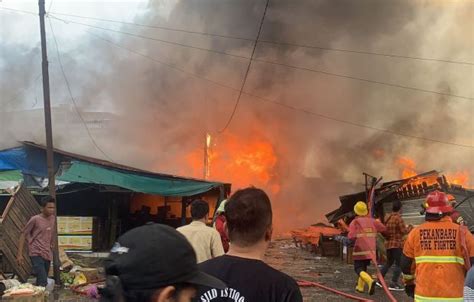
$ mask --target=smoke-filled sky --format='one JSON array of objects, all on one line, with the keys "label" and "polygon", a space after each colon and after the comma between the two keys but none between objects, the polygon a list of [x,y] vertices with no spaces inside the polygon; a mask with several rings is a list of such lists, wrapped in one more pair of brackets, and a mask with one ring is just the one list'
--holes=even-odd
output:
[{"label": "smoke-filled sky", "polygon": [[[233,109],[248,63],[253,47],[266,1],[238,0],[65,1],[46,2],[46,7],[54,17],[135,35],[122,34],[51,18],[65,72],[78,108],[85,116],[87,112],[113,112],[112,121],[99,131],[91,131],[92,137],[103,153],[95,147],[75,111],[64,117],[58,109],[53,117],[56,147],[147,169],[201,178],[199,168],[189,162],[190,155],[202,152],[205,133],[213,133],[215,153],[222,156],[217,166],[211,163],[211,177],[232,182],[240,171],[229,170],[222,158],[232,161],[237,149],[245,150],[257,142],[268,144],[277,161],[269,161],[266,167],[269,178],[238,180],[238,186],[253,184],[269,189],[279,187],[272,193],[280,226],[291,227],[317,222],[322,215],[338,206],[337,196],[361,189],[363,171],[389,180],[400,177],[400,166],[396,164],[398,157],[405,156],[413,159],[419,172],[435,169],[450,172],[464,171],[474,177],[473,137],[474,57],[474,5],[472,1],[359,0],[270,0],[258,44],[241,100],[231,124],[223,135],[215,135],[226,123]],[[20,140],[44,141],[42,113],[31,109],[41,109],[42,99],[38,17],[0,9],[0,70],[1,80],[0,147],[10,147]],[[72,104],[59,65],[54,41],[47,20],[48,48],[53,106]],[[37,12],[37,1],[2,0],[0,6]],[[459,98],[356,80],[354,78],[416,88],[466,97]],[[71,14],[155,26],[151,28],[61,15],[55,13]],[[156,26],[244,38],[236,39],[163,30]],[[452,143],[443,144],[377,131],[372,128]],[[232,56],[176,45],[181,44],[228,53]],[[269,61],[301,68],[297,69],[268,63]],[[300,46],[290,46],[268,42],[281,42]]]}]

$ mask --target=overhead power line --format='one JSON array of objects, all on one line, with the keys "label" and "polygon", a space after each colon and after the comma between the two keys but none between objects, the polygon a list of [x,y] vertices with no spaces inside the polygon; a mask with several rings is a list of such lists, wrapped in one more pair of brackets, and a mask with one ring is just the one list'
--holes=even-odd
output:
[{"label": "overhead power line", "polygon": [[109,161],[113,162],[113,161],[104,151],[97,143],[93,137],[77,105],[72,93],[69,82],[64,69],[61,58],[58,43],[56,38],[51,20],[49,18],[49,23],[54,42],[55,43],[58,60],[63,77],[71,100],[74,108],[83,124],[90,139],[93,144]]},{"label": "overhead power line", "polygon": [[232,112],[228,120],[225,125],[222,129],[217,132],[222,133],[228,128],[228,127],[232,121],[238,107],[248,76],[256,49],[261,33],[263,27],[264,21],[269,4],[269,0],[267,0],[262,17],[260,23],[256,38],[254,42],[253,50],[252,51],[244,77],[242,83],[237,99]]},{"label": "overhead power line", "polygon": [[180,72],[201,80],[204,80],[215,85],[235,91],[239,91],[238,89],[228,85],[214,81],[203,76],[186,70],[179,67],[173,64],[170,64],[157,59],[150,56],[134,50],[127,48],[112,41],[94,33],[90,31],[85,31],[90,35],[107,43],[113,46],[137,55],[166,67]]},{"label": "overhead power line", "polygon": [[80,25],[102,30],[107,31],[113,32],[138,38],[144,39],[172,45],[203,51],[223,55],[233,57],[241,59],[250,59],[247,57],[230,53],[222,51],[204,48],[199,47],[182,43],[175,42],[137,34],[127,32],[98,26],[93,25],[75,21],[62,19],[57,17],[53,14],[50,14],[51,17],[56,18],[62,21]]},{"label": "overhead power line", "polygon": [[393,58],[414,60],[423,61],[432,61],[436,62],[445,63],[465,65],[474,65],[474,63],[472,62],[454,60],[431,58],[412,56],[384,53],[367,51],[355,50],[340,48],[325,47],[312,45],[306,45],[302,44],[279,41],[264,40],[260,40],[259,43],[264,43],[283,46],[290,47],[294,47],[320,50],[329,51],[360,54],[378,56]]},{"label": "overhead power line", "polygon": [[[284,108],[314,116],[320,118],[355,127],[362,128],[385,133],[392,135],[414,139],[446,145],[467,148],[474,148],[474,146],[465,144],[460,144],[455,142],[445,141],[419,136],[402,133],[388,129],[376,127],[333,117],[312,111],[269,99],[249,92],[243,91],[242,94],[252,97],[259,101],[274,104]],[[165,63],[115,43],[91,32],[87,30],[87,33],[118,48],[140,56],[165,66],[169,68],[189,75],[195,78],[209,82],[219,86],[227,88],[234,91],[239,91],[238,89],[207,79],[199,75]]]},{"label": "overhead power line", "polygon": [[345,120],[329,116],[305,109],[293,106],[280,102],[268,99],[248,92],[244,92],[245,95],[251,96],[261,101],[274,104],[295,111],[301,112],[324,119],[353,126],[360,128],[363,128],[402,137],[421,140],[429,142],[460,147],[467,148],[474,148],[474,145],[463,144],[452,142],[439,140],[426,137],[402,133],[388,129],[376,127],[360,123]]},{"label": "overhead power line", "polygon": [[25,87],[16,93],[14,97],[2,104],[2,106],[16,102],[24,92],[31,90],[34,87],[36,87],[36,81],[42,77],[42,73],[40,72],[34,79],[32,82],[32,84],[26,87]]},{"label": "overhead power line", "polygon": [[435,94],[443,96],[463,99],[470,100],[474,100],[474,98],[465,96],[431,90],[425,89],[409,86],[398,84],[390,83],[374,80],[368,79],[352,76],[334,73],[321,70],[314,69],[302,67],[271,61],[260,59],[253,59],[253,61],[290,68],[309,72],[322,74],[330,76],[342,78],[375,84],[393,87],[402,89],[409,90],[426,93]]},{"label": "overhead power line", "polygon": [[128,22],[108,19],[78,15],[74,14],[68,14],[56,12],[51,12],[51,14],[63,16],[76,17],[76,18],[87,19],[98,21],[108,22],[113,23],[147,28],[164,30],[168,31],[186,33],[212,37],[216,37],[230,39],[246,41],[253,42],[254,40],[249,38],[239,37],[235,36],[203,32],[172,28],[168,27],[152,25],[142,24],[132,22]]},{"label": "overhead power line", "polygon": [[53,5],[53,1],[55,0],[51,0],[50,3],[49,7],[47,12],[49,13],[51,10]]},{"label": "overhead power line", "polygon": [[27,14],[31,15],[38,16],[38,13],[30,11],[21,10],[17,9],[9,8],[2,6],[0,6],[1,11],[2,10],[4,10],[20,13]]},{"label": "overhead power line", "polygon": [[[342,48],[337,48],[303,44],[294,42],[265,40],[260,39],[258,43],[263,43],[289,47],[294,47],[339,52],[360,54],[404,59],[424,61],[431,61],[445,63],[467,65],[474,65],[473,62],[446,59],[419,57],[421,56],[412,56],[378,52],[372,51],[354,50]],[[195,31],[175,28],[130,22],[121,21],[103,18],[93,17],[74,14],[70,14],[55,12],[51,12],[51,14],[78,18],[112,23],[135,26],[139,27],[185,33],[213,37],[245,41],[253,42],[254,40],[249,38],[220,34]]]},{"label": "overhead power line", "polygon": [[[218,53],[224,55],[245,59],[249,59],[252,61],[256,61],[268,64],[283,66],[288,68],[306,71],[342,78],[386,86],[426,93],[430,93],[438,95],[462,99],[473,100],[474,98],[465,96],[431,90],[404,85],[374,80],[358,77],[341,74],[320,70],[318,70],[281,63],[260,59],[250,58],[213,50],[202,48],[197,48],[202,51],[206,51]],[[75,24],[97,29],[113,32],[150,40],[156,40],[156,39],[144,36],[115,30],[91,25],[83,23],[63,19],[50,15],[51,17],[63,22]],[[196,48],[196,47],[191,46],[179,43],[169,42],[169,43],[188,48]],[[158,40],[162,42],[166,40]]]},{"label": "overhead power line", "polygon": [[[241,93],[255,98],[261,101],[274,104],[285,108],[304,113],[324,119],[334,121],[340,123],[362,128],[373,130],[397,136],[410,138],[429,142],[466,148],[474,148],[474,146],[466,144],[461,144],[453,142],[439,140],[430,138],[402,133],[387,129],[372,126],[333,117],[308,110],[269,99],[244,91]],[[117,47],[143,57],[172,69],[212,83],[222,87],[225,87],[234,91],[238,91],[239,90],[230,86],[207,79],[199,75],[169,64],[162,62],[158,60],[135,51],[119,45],[111,41],[105,39],[88,31],[87,33],[97,37]],[[65,22],[64,20],[57,18],[57,20]]]}]

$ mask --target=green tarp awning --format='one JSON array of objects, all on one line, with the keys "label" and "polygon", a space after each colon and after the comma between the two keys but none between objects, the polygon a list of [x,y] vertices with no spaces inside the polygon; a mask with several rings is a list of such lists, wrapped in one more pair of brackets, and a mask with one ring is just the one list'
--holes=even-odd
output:
[{"label": "green tarp awning", "polygon": [[206,192],[221,185],[221,183],[192,180],[193,179],[174,178],[163,176],[147,176],[124,170],[115,170],[92,164],[78,161],[73,161],[71,167],[61,173],[57,178],[59,180],[71,182],[117,186],[131,191],[168,196],[190,196]]},{"label": "green tarp awning", "polygon": [[16,186],[23,178],[21,171],[17,170],[8,170],[4,171],[0,171],[0,189],[4,189]]},{"label": "green tarp awning", "polygon": [[20,170],[9,170],[5,171],[0,171],[0,181],[13,181],[18,182],[23,179],[23,176]]}]

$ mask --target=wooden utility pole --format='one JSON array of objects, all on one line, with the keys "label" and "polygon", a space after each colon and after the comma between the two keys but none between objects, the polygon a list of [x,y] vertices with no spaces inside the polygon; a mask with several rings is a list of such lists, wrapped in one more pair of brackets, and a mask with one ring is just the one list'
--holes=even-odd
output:
[{"label": "wooden utility pole", "polygon": [[[47,49],[45,29],[45,0],[39,0],[39,8],[40,30],[41,39],[42,59],[43,96],[44,104],[45,125],[46,139],[46,147],[48,178],[49,194],[56,199],[55,188],[55,183],[53,149],[52,127],[51,116],[50,94],[48,65],[47,54]],[[54,243],[53,254],[53,262],[55,283],[60,285],[60,273],[59,268],[60,264],[57,231],[57,215],[54,215],[55,219],[54,227],[56,231],[56,235],[53,239]]]}]

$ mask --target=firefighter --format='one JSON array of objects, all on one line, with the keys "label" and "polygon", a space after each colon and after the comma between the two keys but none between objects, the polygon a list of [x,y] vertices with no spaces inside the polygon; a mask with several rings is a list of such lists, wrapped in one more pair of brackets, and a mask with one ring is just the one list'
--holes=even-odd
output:
[{"label": "firefighter", "polygon": [[449,202],[446,194],[439,191],[434,191],[427,196],[426,205],[425,222],[411,231],[405,243],[401,263],[406,292],[408,296],[414,297],[415,301],[463,301],[463,287],[465,273],[474,259],[474,238],[467,228],[454,223],[449,216],[453,209]]},{"label": "firefighter", "polygon": [[350,223],[348,237],[349,239],[355,241],[353,251],[354,267],[355,271],[358,276],[358,280],[356,288],[357,292],[363,293],[365,288],[365,283],[367,286],[369,295],[373,295],[375,288],[375,282],[367,272],[367,268],[370,264],[371,259],[375,259],[376,245],[376,236],[378,232],[385,232],[386,228],[383,224],[368,216],[368,211],[366,203],[362,201],[358,201],[354,207],[354,212],[358,216]]}]

